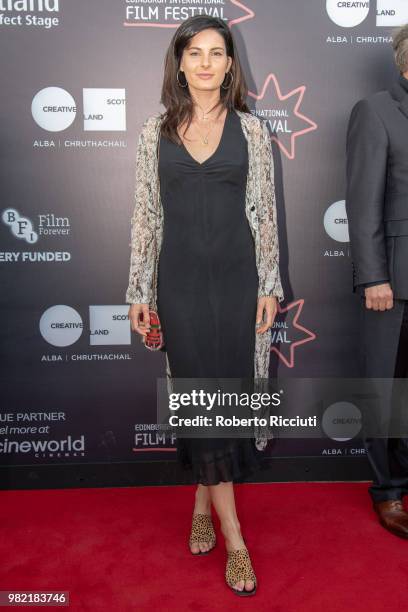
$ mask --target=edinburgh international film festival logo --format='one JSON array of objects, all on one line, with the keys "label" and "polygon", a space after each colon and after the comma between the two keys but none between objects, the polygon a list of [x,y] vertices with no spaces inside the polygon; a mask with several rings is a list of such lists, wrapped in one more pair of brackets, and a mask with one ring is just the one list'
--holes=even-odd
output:
[{"label": "edinburgh international film festival logo", "polygon": [[374,23],[378,27],[393,27],[401,25],[408,21],[408,4],[407,0],[326,0],[326,7],[327,13],[332,22],[343,28],[353,28],[365,22],[371,15],[375,17],[375,22],[370,21],[370,25]]},{"label": "edinburgh international film festival logo", "polygon": [[237,0],[151,0],[122,0],[124,11],[124,19],[123,26],[128,27],[146,27],[177,28],[181,22],[192,16],[204,14],[222,19],[227,22],[229,27],[253,18],[256,14],[247,6],[248,2],[244,2]]},{"label": "edinburgh international film festival logo", "polygon": [[305,84],[298,86],[291,90],[283,92],[275,74],[271,73],[266,78],[259,94],[248,91],[248,96],[256,100],[257,108],[253,113],[268,123],[271,134],[271,140],[276,142],[283,154],[290,160],[295,159],[297,143],[298,139],[317,129],[317,124],[302,111],[302,105],[306,90]]},{"label": "edinburgh international film festival logo", "polygon": [[304,326],[300,321],[300,319],[304,305],[304,299],[299,299],[282,308],[278,302],[278,308],[276,317],[271,330],[271,353],[275,353],[281,362],[289,368],[293,368],[295,364],[296,349],[305,344],[316,339],[316,334]]}]

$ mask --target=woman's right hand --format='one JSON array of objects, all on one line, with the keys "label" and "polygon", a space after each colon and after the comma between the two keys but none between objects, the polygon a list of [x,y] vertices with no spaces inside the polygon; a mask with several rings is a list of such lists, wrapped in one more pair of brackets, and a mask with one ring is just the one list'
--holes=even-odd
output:
[{"label": "woman's right hand", "polygon": [[[131,304],[129,310],[128,315],[130,322],[131,330],[136,332],[145,337],[150,329],[149,306],[148,304]],[[139,320],[140,313],[142,313],[142,320]]]}]

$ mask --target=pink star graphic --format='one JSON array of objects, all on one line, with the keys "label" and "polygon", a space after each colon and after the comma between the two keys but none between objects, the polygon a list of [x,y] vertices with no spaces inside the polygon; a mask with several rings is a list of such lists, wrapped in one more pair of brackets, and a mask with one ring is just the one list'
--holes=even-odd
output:
[{"label": "pink star graphic", "polygon": [[237,6],[243,10],[245,14],[241,17],[232,20],[228,22],[229,27],[238,23],[254,18],[255,14],[255,13],[241,2],[237,0],[230,0],[232,4],[236,5]]},{"label": "pink star graphic", "polygon": [[[235,19],[227,20],[229,27],[250,19],[254,18],[255,14],[252,10],[243,3],[238,0],[229,0],[229,2],[244,11],[244,15]],[[136,22],[130,22],[124,21],[123,25],[127,27],[148,27],[171,28],[178,28],[181,22],[169,23],[163,22],[165,23],[149,22],[142,21]]]},{"label": "pink star graphic", "polygon": [[295,348],[301,345],[316,339],[316,335],[312,331],[307,329],[298,323],[298,320],[304,304],[304,299],[300,299],[282,308],[278,302],[278,314],[284,313],[294,308],[298,308],[293,318],[293,327],[305,333],[307,335],[303,339],[293,342],[291,342],[289,352],[289,360],[282,354],[278,348],[271,346],[271,352],[275,352],[287,367],[292,368],[294,367],[294,356]]},{"label": "pink star graphic", "polygon": [[282,94],[278,81],[275,75],[272,73],[267,76],[260,94],[258,95],[252,92],[248,92],[248,95],[257,100],[262,100],[264,97],[270,81],[273,82],[277,98],[281,101],[285,101],[293,96],[298,96],[295,104],[293,114],[308,124],[308,126],[302,129],[292,132],[290,140],[290,150],[288,150],[276,136],[272,136],[271,139],[276,142],[286,156],[290,159],[295,159],[295,150],[296,138],[317,129],[317,124],[301,113],[300,114],[299,108],[303,100],[304,94],[306,90],[306,86],[302,85],[291,91],[285,95]]}]

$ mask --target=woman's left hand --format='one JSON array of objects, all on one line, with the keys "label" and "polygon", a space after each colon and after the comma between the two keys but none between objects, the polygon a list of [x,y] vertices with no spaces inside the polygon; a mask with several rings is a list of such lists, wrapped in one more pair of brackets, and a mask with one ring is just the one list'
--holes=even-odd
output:
[{"label": "woman's left hand", "polygon": [[[268,296],[258,297],[258,303],[256,317],[256,323],[261,323],[259,327],[256,328],[256,333],[264,333],[268,329],[272,327],[277,311],[277,298],[273,296],[269,297]],[[262,324],[262,319],[266,321]],[[265,310],[265,316],[263,315]]]}]

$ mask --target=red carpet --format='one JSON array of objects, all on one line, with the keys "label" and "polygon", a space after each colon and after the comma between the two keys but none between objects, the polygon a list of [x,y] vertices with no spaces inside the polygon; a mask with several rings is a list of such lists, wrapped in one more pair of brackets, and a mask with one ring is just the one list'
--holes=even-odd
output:
[{"label": "red carpet", "polygon": [[236,486],[236,497],[242,528],[259,582],[258,593],[252,598],[237,598],[224,583],[225,552],[217,518],[215,522],[218,539],[216,549],[207,556],[195,558],[189,552],[186,545],[190,526],[194,487],[160,487],[26,491],[0,491],[1,545],[0,590],[30,590],[49,589],[70,591],[70,611],[159,611],[266,610],[270,612],[306,612],[385,611],[400,608],[408,603],[408,542],[390,534],[380,527],[371,508],[366,484],[248,484]]}]

